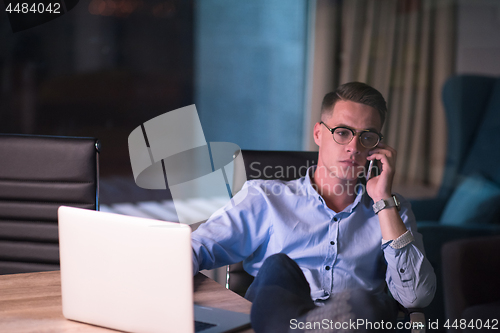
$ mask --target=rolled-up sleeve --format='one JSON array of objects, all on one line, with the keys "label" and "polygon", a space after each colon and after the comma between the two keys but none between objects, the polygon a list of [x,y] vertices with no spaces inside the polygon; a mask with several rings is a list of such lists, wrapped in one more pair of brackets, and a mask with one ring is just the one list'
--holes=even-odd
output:
[{"label": "rolled-up sleeve", "polygon": [[193,273],[196,274],[199,270],[215,268],[239,262],[250,256],[268,237],[269,233],[265,195],[258,187],[252,186],[251,182],[247,182],[241,191],[236,194],[232,201],[212,215],[209,220],[201,225],[197,230],[192,233],[191,239],[193,254]]},{"label": "rolled-up sleeve", "polygon": [[385,242],[382,247],[387,264],[386,281],[389,289],[393,297],[403,306],[407,308],[415,308],[424,307],[430,304],[434,296],[436,287],[436,277],[433,269],[426,257],[422,239],[422,235],[418,233],[415,219],[409,203],[405,199],[398,197],[401,202],[401,207],[400,215],[407,228],[413,237],[413,241],[407,234],[401,242],[398,243],[404,246],[391,246],[392,242]]}]

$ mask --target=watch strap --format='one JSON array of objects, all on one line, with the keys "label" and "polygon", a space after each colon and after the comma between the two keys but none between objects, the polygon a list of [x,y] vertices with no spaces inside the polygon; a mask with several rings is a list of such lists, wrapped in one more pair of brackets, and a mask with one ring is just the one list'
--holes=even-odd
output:
[{"label": "watch strap", "polygon": [[395,207],[399,210],[400,208],[400,204],[396,196],[393,194],[390,198],[377,201],[373,206],[373,211],[374,209],[375,214],[377,214],[382,210],[386,208]]}]

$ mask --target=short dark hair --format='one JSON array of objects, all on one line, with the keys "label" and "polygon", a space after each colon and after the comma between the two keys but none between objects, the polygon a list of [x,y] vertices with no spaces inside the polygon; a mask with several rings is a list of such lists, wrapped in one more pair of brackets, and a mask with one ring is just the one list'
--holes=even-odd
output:
[{"label": "short dark hair", "polygon": [[386,101],[380,92],[374,88],[364,83],[358,82],[351,82],[340,85],[335,91],[326,94],[323,100],[321,110],[321,118],[332,111],[337,101],[341,100],[346,101],[350,101],[367,105],[372,107],[378,111],[381,121],[381,125],[383,125],[385,121],[387,110]]}]

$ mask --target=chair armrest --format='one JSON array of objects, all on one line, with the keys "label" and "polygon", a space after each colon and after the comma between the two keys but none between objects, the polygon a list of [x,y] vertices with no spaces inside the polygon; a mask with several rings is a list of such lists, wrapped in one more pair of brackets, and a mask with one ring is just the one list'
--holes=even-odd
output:
[{"label": "chair armrest", "polygon": [[438,221],[442,213],[447,202],[447,199],[443,198],[432,198],[434,199],[412,200],[410,201],[412,209],[417,221],[424,220],[429,220]]},{"label": "chair armrest", "polygon": [[[402,331],[406,332],[410,331],[412,333],[425,333],[425,327],[426,322],[424,313],[422,308],[404,308],[401,304],[397,303],[399,309],[398,320],[400,322],[404,322],[404,330],[402,326],[398,328],[397,332],[402,332]],[[407,323],[410,323],[411,327],[408,327]]]},{"label": "chair armrest", "polygon": [[226,283],[226,287],[236,293],[244,297],[248,288],[255,278],[249,274],[244,270],[243,265],[243,261],[238,263],[232,264],[227,266],[227,272],[226,276],[227,278]]},{"label": "chair armrest", "polygon": [[441,225],[442,224],[427,221],[418,222],[418,231],[423,237],[424,246],[428,260],[429,260],[435,269],[441,264],[441,248],[444,243],[455,240],[467,238],[495,235],[500,234],[500,225],[488,224],[481,224],[457,226]]},{"label": "chair armrest", "polygon": [[426,332],[425,323],[426,325],[425,316],[421,309],[409,309],[408,308],[411,325],[411,332],[414,333],[424,333]]}]

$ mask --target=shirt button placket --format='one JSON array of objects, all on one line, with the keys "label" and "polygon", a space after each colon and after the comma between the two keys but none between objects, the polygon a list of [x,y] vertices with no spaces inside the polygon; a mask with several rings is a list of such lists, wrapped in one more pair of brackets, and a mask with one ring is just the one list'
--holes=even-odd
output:
[{"label": "shirt button placket", "polygon": [[[336,217],[334,217],[333,220],[334,222],[338,222],[339,219]],[[331,240],[333,241],[330,241],[330,243],[331,245],[335,245],[335,241]]]},{"label": "shirt button placket", "polygon": [[336,216],[332,219],[333,223],[330,225],[332,226],[331,231],[332,231],[330,241],[331,248],[333,252],[332,265],[329,265],[325,266],[325,270],[330,271],[331,269],[331,276],[329,273],[329,275],[331,279],[330,289],[333,290],[334,282],[335,284],[334,277],[333,264],[336,260],[336,258],[338,254],[337,250],[338,250],[336,246],[339,229],[339,226],[340,218]]},{"label": "shirt button placket", "polygon": [[330,246],[335,244],[334,240],[335,240],[338,228],[335,225],[338,220],[338,217],[332,217],[332,221],[335,223],[330,223],[329,228],[329,235],[328,235],[330,247],[327,251],[327,257],[323,267],[325,271],[324,278],[324,285],[323,285],[325,294],[327,297],[330,293],[332,284],[333,284],[333,263],[335,260],[336,255],[335,246]]},{"label": "shirt button placket", "polygon": [[[330,242],[330,245],[335,245],[335,241],[338,228],[338,226],[333,229],[334,231],[334,236],[333,234]],[[339,222],[339,218],[335,217],[334,216],[333,220],[335,223]]]}]

